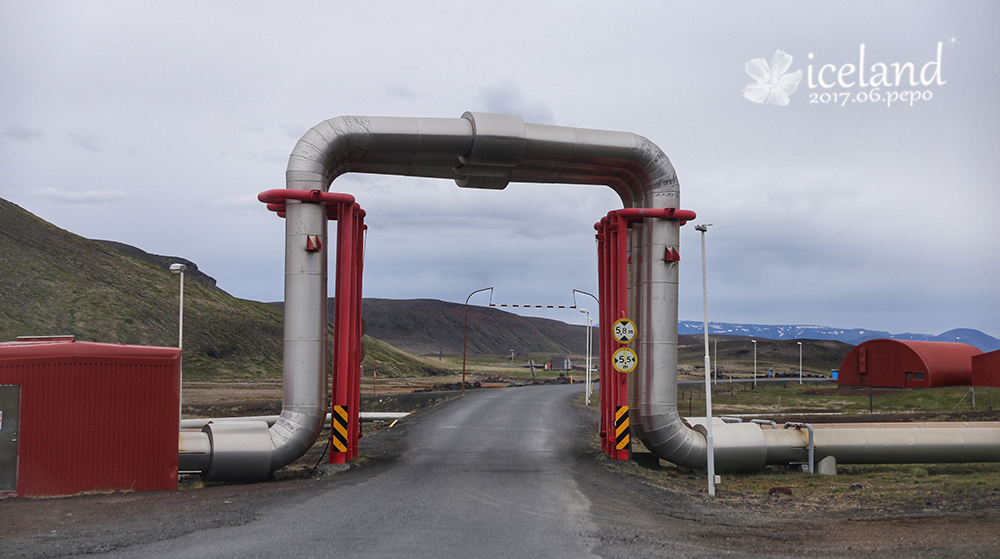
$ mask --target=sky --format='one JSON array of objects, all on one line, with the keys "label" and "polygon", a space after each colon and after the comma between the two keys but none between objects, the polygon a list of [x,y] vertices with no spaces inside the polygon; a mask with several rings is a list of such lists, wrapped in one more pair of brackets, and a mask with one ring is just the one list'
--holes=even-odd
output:
[{"label": "sky", "polygon": [[[260,191],[284,187],[284,171],[294,143],[314,124],[342,115],[458,118],[466,111],[518,114],[525,122],[632,132],[649,138],[668,155],[679,175],[682,208],[697,211],[697,223],[712,223],[706,235],[709,320],[760,324],[799,324],[933,334],[970,327],[1000,338],[1000,72],[1000,2],[864,2],[770,1],[609,2],[242,2],[0,1],[0,196],[66,230],[88,238],[121,241],[152,253],[189,258],[235,297],[273,302],[283,298],[283,222],[255,199]],[[447,180],[352,174],[337,178],[330,191],[351,193],[368,213],[364,297],[431,298],[461,303],[475,290],[493,286],[493,304],[573,305],[573,290],[597,293],[595,222],[622,203],[606,186],[512,184],[502,191],[464,190]],[[680,319],[702,320],[700,236],[689,223],[681,232]],[[523,312],[579,324],[585,319],[575,310]],[[577,294],[576,305],[596,311],[594,300]],[[492,296],[483,292],[470,301],[485,306]]]}]

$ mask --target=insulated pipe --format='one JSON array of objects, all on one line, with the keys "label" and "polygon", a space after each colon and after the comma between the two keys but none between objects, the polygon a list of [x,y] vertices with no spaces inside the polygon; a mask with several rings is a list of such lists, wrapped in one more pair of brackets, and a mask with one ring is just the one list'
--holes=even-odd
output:
[{"label": "insulated pipe", "polygon": [[[503,189],[509,182],[605,184],[617,192],[625,207],[661,209],[680,207],[678,181],[673,167],[666,155],[648,139],[631,133],[526,124],[517,116],[466,112],[460,119],[368,117],[339,117],[322,122],[303,135],[290,156],[286,173],[287,189],[326,190],[337,177],[348,172],[451,178],[461,187]],[[677,286],[677,264],[657,256],[679,245],[678,222],[648,217],[643,221],[640,240],[625,245],[638,248],[642,267],[632,289],[641,324],[638,337],[642,359],[639,365],[639,405],[632,412],[646,441],[658,455],[687,467],[704,467],[706,448],[704,438],[683,424],[677,412],[676,390]]]},{"label": "insulated pipe", "polygon": [[[327,191],[338,175],[353,172],[454,179],[460,187],[502,189],[510,182],[608,185],[617,192],[625,208],[679,209],[679,187],[674,168],[664,153],[648,139],[631,133],[526,124],[517,116],[466,112],[458,119],[337,116],[312,128],[299,140],[290,156],[285,178],[287,189]],[[662,257],[668,251],[677,251],[679,244],[679,220],[645,217],[636,241],[625,244],[641,266],[629,284],[635,302],[627,311],[638,313],[639,370],[630,375],[634,383],[632,418],[647,445],[657,456],[689,468],[705,468],[708,451],[704,434],[686,425],[677,412],[677,261]],[[293,461],[312,444],[322,425],[325,407],[325,251],[320,273],[314,262],[286,259],[285,391],[282,418],[271,431],[271,471]],[[753,424],[727,425],[716,434],[716,464],[719,472],[760,468],[775,455],[787,452],[788,441],[764,440],[782,431],[764,430]],[[295,222],[296,234],[325,234],[325,220],[302,209],[306,204],[288,204],[288,236]],[[1000,436],[996,430],[986,430],[972,445],[997,446]],[[845,443],[835,456],[875,453]],[[885,437],[872,436],[868,446],[880,446]],[[823,457],[823,440],[817,432],[817,453]],[[938,451],[914,456],[939,456]],[[602,350],[601,362],[608,363]],[[602,324],[612,317],[602,316]],[[603,273],[613,272],[605,265]]]},{"label": "insulated pipe", "polygon": [[[268,415],[264,416],[255,416],[233,417],[188,419],[181,420],[181,430],[199,430],[210,423],[222,423],[240,421],[261,421],[267,423],[269,427],[275,424],[280,419],[280,415]],[[375,422],[401,419],[408,416],[413,412],[361,412],[359,418],[361,422]],[[324,427],[330,425],[331,419],[331,414],[327,413],[324,422]]]},{"label": "insulated pipe", "polygon": [[[322,247],[327,240],[327,209],[324,204],[287,198],[284,202],[285,228],[285,300],[282,411],[277,421],[270,427],[263,421],[252,421],[209,423],[200,432],[182,431],[180,436],[179,471],[201,471],[208,481],[259,481],[302,456],[315,442],[322,430],[326,416],[327,372],[326,336],[327,320],[327,250],[305,250],[309,237],[318,237]],[[210,451],[207,460],[200,451],[206,444]]]},{"label": "insulated pipe", "polygon": [[[943,423],[850,424],[814,424],[814,438],[815,460],[819,461],[828,456],[834,456],[839,464],[928,463],[1000,462],[1000,422],[966,423]],[[767,450],[766,463],[775,465],[804,461],[807,442],[800,432],[781,429],[764,429],[763,434]]]}]

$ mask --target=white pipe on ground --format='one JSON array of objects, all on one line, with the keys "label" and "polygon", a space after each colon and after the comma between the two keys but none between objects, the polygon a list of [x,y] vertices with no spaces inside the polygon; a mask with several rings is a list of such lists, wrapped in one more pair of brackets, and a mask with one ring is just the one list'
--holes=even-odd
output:
[{"label": "white pipe on ground", "polygon": [[[211,423],[219,423],[239,421],[262,421],[266,423],[270,426],[274,425],[280,419],[281,415],[269,415],[265,416],[256,416],[234,417],[212,418],[188,419],[181,420],[181,429],[200,429]],[[361,422],[372,422],[393,420],[405,418],[412,412],[366,412],[362,411],[359,415]],[[324,426],[329,425],[331,420],[331,414],[327,413],[325,417],[325,421]]]}]

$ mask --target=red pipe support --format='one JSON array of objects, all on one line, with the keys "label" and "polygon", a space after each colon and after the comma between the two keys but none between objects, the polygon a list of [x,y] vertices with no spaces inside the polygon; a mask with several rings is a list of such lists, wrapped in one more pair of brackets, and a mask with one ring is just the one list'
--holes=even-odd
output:
[{"label": "red pipe support", "polygon": [[327,213],[328,220],[337,220],[337,208],[341,205],[355,205],[355,198],[351,195],[343,193],[324,192],[319,190],[304,191],[306,190],[273,189],[262,192],[258,195],[258,200],[266,204],[268,210],[276,212],[280,217],[284,217],[286,201],[291,200],[314,203],[326,203]]},{"label": "red pipe support", "polygon": [[611,355],[618,349],[625,346],[613,338],[611,325],[620,318],[627,318],[629,267],[633,264],[640,265],[629,258],[628,236],[629,228],[635,221],[648,218],[678,220],[683,224],[697,217],[694,211],[673,209],[628,208],[610,212],[595,225],[598,253],[599,308],[600,336],[599,374],[601,394],[600,415],[601,419],[600,434],[602,449],[615,460],[629,460],[629,448],[616,449],[615,425],[615,409],[628,404],[627,374],[616,371],[612,366]]},{"label": "red pipe support", "polygon": [[334,251],[336,262],[334,282],[334,342],[332,350],[333,383],[330,388],[332,405],[346,406],[348,415],[348,436],[346,452],[337,452],[331,447],[329,463],[343,463],[358,456],[358,439],[361,435],[359,417],[360,395],[360,367],[362,347],[361,308],[361,286],[364,242],[363,233],[366,228],[363,222],[366,213],[356,202],[352,195],[332,192],[279,189],[264,191],[258,195],[258,200],[267,204],[267,208],[284,218],[287,200],[326,204],[327,219],[337,221],[337,240]]}]

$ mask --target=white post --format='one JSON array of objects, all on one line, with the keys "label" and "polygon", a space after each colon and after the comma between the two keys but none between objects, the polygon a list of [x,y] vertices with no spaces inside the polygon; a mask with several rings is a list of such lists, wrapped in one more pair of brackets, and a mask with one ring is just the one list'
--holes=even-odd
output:
[{"label": "white post", "polygon": [[799,383],[801,386],[802,382],[802,342],[800,341],[796,343],[798,343],[800,356],[799,371]]},{"label": "white post", "polygon": [[[180,274],[179,321],[178,348],[182,350],[183,346],[183,333],[184,299],[184,272],[186,269],[186,265],[179,263],[175,263],[170,266],[170,271]],[[183,374],[182,370],[183,360],[182,355],[179,367],[179,389],[178,393],[179,397],[179,417],[178,415],[179,425],[182,415],[182,382]]]},{"label": "white post", "polygon": [[704,362],[705,366],[706,412],[708,494],[714,497],[716,493],[715,481],[714,446],[712,419],[712,389],[710,372],[711,368],[711,360],[709,350],[709,339],[707,301],[707,273],[706,260],[705,233],[711,224],[698,225],[694,228],[701,232],[702,265],[703,279],[704,332],[705,354]]},{"label": "white post", "polygon": [[757,383],[757,344],[756,340],[752,340],[753,345],[754,349],[754,377],[753,386],[756,387]]},{"label": "white post", "polygon": [[586,395],[585,399],[588,406],[590,405],[590,358],[591,344],[590,340],[591,336],[591,324],[593,324],[590,319],[590,309],[580,309],[580,312],[587,314],[587,376],[586,374],[587,388],[583,391]]},{"label": "white post", "polygon": [[179,324],[178,345],[179,349],[183,349],[183,339],[184,295],[184,268],[182,268],[180,274],[180,284],[179,317]]}]

